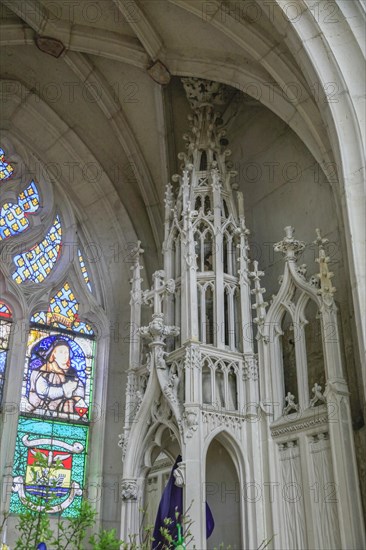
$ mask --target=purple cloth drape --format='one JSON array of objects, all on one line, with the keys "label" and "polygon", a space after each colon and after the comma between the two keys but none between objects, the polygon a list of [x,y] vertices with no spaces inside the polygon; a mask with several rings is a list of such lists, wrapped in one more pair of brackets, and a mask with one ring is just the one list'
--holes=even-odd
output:
[{"label": "purple cloth drape", "polygon": [[[176,510],[179,514],[178,521],[183,513],[183,488],[175,486],[173,471],[177,468],[179,463],[182,461],[182,457],[179,455],[176,460],[171,472],[168,482],[163,492],[158,510],[153,534],[154,540],[152,546],[152,550],[161,550],[166,542],[159,529],[164,526],[164,518],[170,518],[174,523],[168,527],[173,539],[177,539],[176,516]],[[214,527],[214,520],[210,509],[206,501],[206,536],[207,538],[212,534]]]}]

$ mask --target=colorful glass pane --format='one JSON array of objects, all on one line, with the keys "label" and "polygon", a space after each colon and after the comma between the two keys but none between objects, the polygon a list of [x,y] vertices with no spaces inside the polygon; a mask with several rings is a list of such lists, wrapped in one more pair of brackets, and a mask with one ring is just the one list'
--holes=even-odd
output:
[{"label": "colorful glass pane", "polygon": [[61,245],[61,240],[62,230],[59,216],[57,216],[53,224],[44,239],[39,243],[26,252],[15,256],[14,261],[17,270],[13,273],[13,279],[19,284],[28,281],[32,281],[36,283],[40,283],[48,276],[55,264],[60,253]]},{"label": "colorful glass pane", "polygon": [[6,318],[8,319],[12,317],[12,315],[10,309],[2,302],[0,302],[0,318]]},{"label": "colorful glass pane", "polygon": [[14,204],[10,202],[3,204],[0,213],[0,241],[12,236],[20,233],[27,229],[29,225],[28,215],[36,212],[39,208],[40,204],[38,190],[33,180],[28,187],[18,195],[18,202]]},{"label": "colorful glass pane", "polygon": [[11,316],[11,312],[4,304],[0,302],[0,406],[2,402],[3,391],[5,382],[6,367],[8,351],[9,341],[11,329],[12,324],[10,320]]},{"label": "colorful glass pane", "polygon": [[82,255],[80,249],[78,251],[78,257],[81,271],[85,282],[90,292],[92,292],[92,289],[90,280],[86,266]]},{"label": "colorful glass pane", "polygon": [[55,331],[40,330],[32,328],[29,335],[27,351],[27,361],[23,381],[21,407],[22,414],[40,415],[54,419],[62,419],[80,422],[88,422],[90,415],[91,389],[94,349],[94,341],[88,338],[78,336],[74,334],[60,334]]},{"label": "colorful glass pane", "polygon": [[[13,468],[13,482],[10,506],[10,512],[17,514],[24,513],[27,508],[39,506],[42,510],[47,505],[46,511],[51,514],[58,513],[65,517],[76,517],[79,513],[85,479],[85,465],[88,442],[88,427],[84,426],[37,419],[20,417],[19,422]],[[40,465],[36,458],[37,452],[47,459],[47,467]]]},{"label": "colorful glass pane", "polygon": [[68,282],[66,282],[62,288],[51,298],[48,312],[37,312],[32,316],[31,321],[36,323],[45,324],[55,327],[64,328],[87,335],[93,335],[94,332],[91,326],[81,321],[78,315],[79,304]]},{"label": "colorful glass pane", "polygon": [[10,178],[13,174],[14,168],[11,164],[5,161],[5,154],[4,150],[0,147],[0,181],[3,181]]}]

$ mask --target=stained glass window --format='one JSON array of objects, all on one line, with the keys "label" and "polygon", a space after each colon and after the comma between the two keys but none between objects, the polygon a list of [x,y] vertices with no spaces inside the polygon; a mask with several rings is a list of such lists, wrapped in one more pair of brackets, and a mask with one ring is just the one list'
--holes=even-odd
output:
[{"label": "stained glass window", "polygon": [[63,334],[45,329],[32,328],[29,336],[26,363],[23,382],[21,406],[22,411],[44,417],[88,422],[90,414],[92,363],[94,352],[94,342],[88,338],[79,337],[75,335]]},{"label": "stained glass window", "polygon": [[90,292],[92,292],[92,289],[90,280],[86,265],[81,252],[79,248],[78,253],[78,258],[81,271],[85,282]]},{"label": "stained glass window", "polygon": [[50,273],[60,253],[61,247],[61,242],[62,230],[59,216],[56,216],[53,224],[44,239],[39,243],[34,246],[28,251],[15,256],[14,261],[16,269],[12,276],[15,281],[19,284],[28,281],[32,281],[36,283],[42,282]]},{"label": "stained glass window", "polygon": [[[13,490],[10,512],[21,513],[25,507],[40,506],[49,513],[60,513],[66,517],[76,516],[79,511],[85,479],[85,466],[92,401],[92,387],[95,350],[95,343],[92,328],[78,318],[79,304],[68,282],[52,297],[47,312],[36,312],[31,318],[22,388],[22,394],[13,472]],[[47,468],[36,460],[37,452],[47,460]]]},{"label": "stained glass window", "polygon": [[10,333],[11,329],[11,319],[12,315],[10,310],[4,303],[0,302],[0,407],[2,403],[3,391],[5,380],[8,350]]},{"label": "stained glass window", "polygon": [[[85,482],[85,465],[88,441],[88,428],[84,426],[55,422],[46,422],[36,418],[21,417],[19,421],[13,467],[13,492],[11,498],[10,511],[17,514],[24,513],[33,501],[35,506],[48,507],[48,513],[60,513],[64,516],[69,517],[77,516],[80,508],[82,492]],[[36,452],[42,453],[47,458],[48,468],[43,467],[35,462]]]},{"label": "stained glass window", "polygon": [[5,160],[5,154],[4,150],[0,147],[0,181],[3,181],[10,178],[12,176],[14,169],[14,167],[9,163]]},{"label": "stained glass window", "polygon": [[38,210],[40,205],[39,194],[35,183],[32,181],[28,187],[18,195],[18,199],[16,204],[10,202],[3,204],[0,213],[0,241],[22,232],[28,228],[29,224],[28,216]]},{"label": "stained glass window", "polygon": [[84,334],[93,335],[94,333],[90,325],[81,321],[78,314],[79,305],[71,288],[67,281],[62,288],[51,298],[49,308],[47,312],[38,312],[33,315],[31,319],[32,322],[42,324],[46,324],[50,326],[69,329]]}]

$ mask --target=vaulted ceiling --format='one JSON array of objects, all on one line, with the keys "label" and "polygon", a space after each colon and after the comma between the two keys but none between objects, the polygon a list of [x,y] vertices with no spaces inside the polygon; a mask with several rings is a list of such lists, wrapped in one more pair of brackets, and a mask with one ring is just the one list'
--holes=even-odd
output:
[{"label": "vaulted ceiling", "polygon": [[[100,246],[107,252],[105,285],[109,290],[109,309],[115,309],[115,318],[128,319],[128,253],[122,252],[122,265],[116,259],[114,239],[127,247],[139,237],[145,250],[145,289],[152,271],[161,266],[159,255],[163,238],[164,186],[179,169],[177,153],[185,149],[182,135],[186,130],[190,108],[180,78],[187,75],[221,82],[231,87],[223,119],[230,122],[233,151],[243,157],[256,149],[268,155],[259,157],[262,163],[285,155],[285,161],[292,161],[297,154],[311,166],[317,162],[325,181],[315,181],[305,171],[301,182],[268,190],[269,198],[252,213],[248,193],[259,203],[262,190],[239,175],[239,184],[245,192],[245,203],[259,243],[272,252],[271,239],[280,239],[284,224],[302,224],[299,238],[309,238],[303,233],[321,223],[338,247],[335,268],[339,299],[348,305],[340,311],[357,337],[362,365],[365,347],[365,203],[363,139],[365,141],[364,108],[364,47],[365,9],[359,1],[295,0],[0,0],[0,44],[2,48],[0,67],[1,130],[50,167],[59,169],[54,182],[62,186],[87,234],[100,240]],[[239,120],[233,107],[238,96],[248,113]],[[112,367],[120,371],[121,351],[112,351]],[[270,256],[272,284],[280,273]],[[280,131],[271,134],[269,126],[275,120],[280,122]],[[282,129],[287,141],[283,148]]]},{"label": "vaulted ceiling", "polygon": [[[6,46],[1,66],[3,78],[18,80],[28,89],[37,93],[86,144],[111,180],[132,221],[139,236],[152,249],[161,242],[162,201],[165,184],[177,168],[176,155],[183,145],[180,137],[186,128],[186,118],[189,108],[180,83],[174,76],[191,75],[225,82],[260,101],[279,116],[295,130],[318,161],[329,160],[329,144],[315,100],[297,62],[297,47],[288,35],[288,23],[277,5],[267,6],[260,2],[201,2],[197,0],[118,0],[57,2],[50,0],[2,0],[1,42]],[[37,48],[35,41],[37,37],[50,37],[59,41],[65,49],[58,59]]]},{"label": "vaulted ceiling", "polygon": [[[315,3],[303,0],[296,2],[249,0],[228,1],[174,0],[1,0],[0,42],[2,46],[1,77],[6,82],[2,88],[2,129],[17,134],[35,154],[46,162],[55,160],[50,151],[54,142],[65,143],[73,154],[83,145],[88,154],[88,162],[83,174],[100,179],[101,195],[92,196],[95,203],[109,201],[109,212],[119,219],[129,218],[122,225],[126,240],[139,237],[150,254],[151,269],[157,268],[162,235],[164,186],[178,169],[177,153],[185,147],[181,137],[187,127],[186,118],[190,108],[180,81],[180,76],[194,76],[222,82],[232,87],[249,106],[260,104],[280,118],[298,137],[320,166],[334,166],[342,172],[339,135],[333,115],[340,97],[344,106],[350,91],[358,98],[364,72],[357,70],[358,57],[354,55],[352,69],[348,67],[345,51],[337,50],[337,36],[352,37],[354,52],[362,47],[362,6],[358,3],[335,2],[336,12],[329,10],[329,2],[321,3],[317,13]],[[24,109],[38,111],[33,126],[23,118]],[[76,181],[69,190],[76,200],[80,192]],[[355,175],[356,170],[351,163],[346,168]],[[64,180],[70,179],[62,162]],[[342,115],[346,127],[351,118]],[[42,139],[33,129],[38,124]]]}]

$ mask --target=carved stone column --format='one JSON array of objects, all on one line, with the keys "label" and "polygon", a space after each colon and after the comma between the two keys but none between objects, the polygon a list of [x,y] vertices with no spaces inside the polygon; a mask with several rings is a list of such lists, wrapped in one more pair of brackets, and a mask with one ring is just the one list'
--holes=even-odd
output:
[{"label": "carved stone column", "polygon": [[135,479],[122,479],[121,486],[121,497],[122,501],[121,512],[121,538],[128,540],[129,535],[133,535],[137,534],[139,538],[140,524],[140,517],[141,499],[138,481]]},{"label": "carved stone column", "polygon": [[[320,269],[319,277],[320,283],[319,293],[322,300],[322,305],[320,311],[323,340],[324,357],[327,381],[326,389],[324,394],[329,408],[336,411],[336,418],[330,419],[329,430],[334,472],[334,476],[338,497],[338,517],[342,547],[350,549],[366,548],[364,525],[362,514],[362,506],[358,478],[352,424],[349,393],[343,371],[337,317],[337,310],[333,296],[335,289],[331,282],[333,274],[328,267],[329,257],[326,256],[324,249],[327,239],[322,239],[319,230],[317,230],[318,237],[315,242],[319,247],[319,256],[318,261]],[[332,338],[328,337],[330,326],[332,330]]]}]

